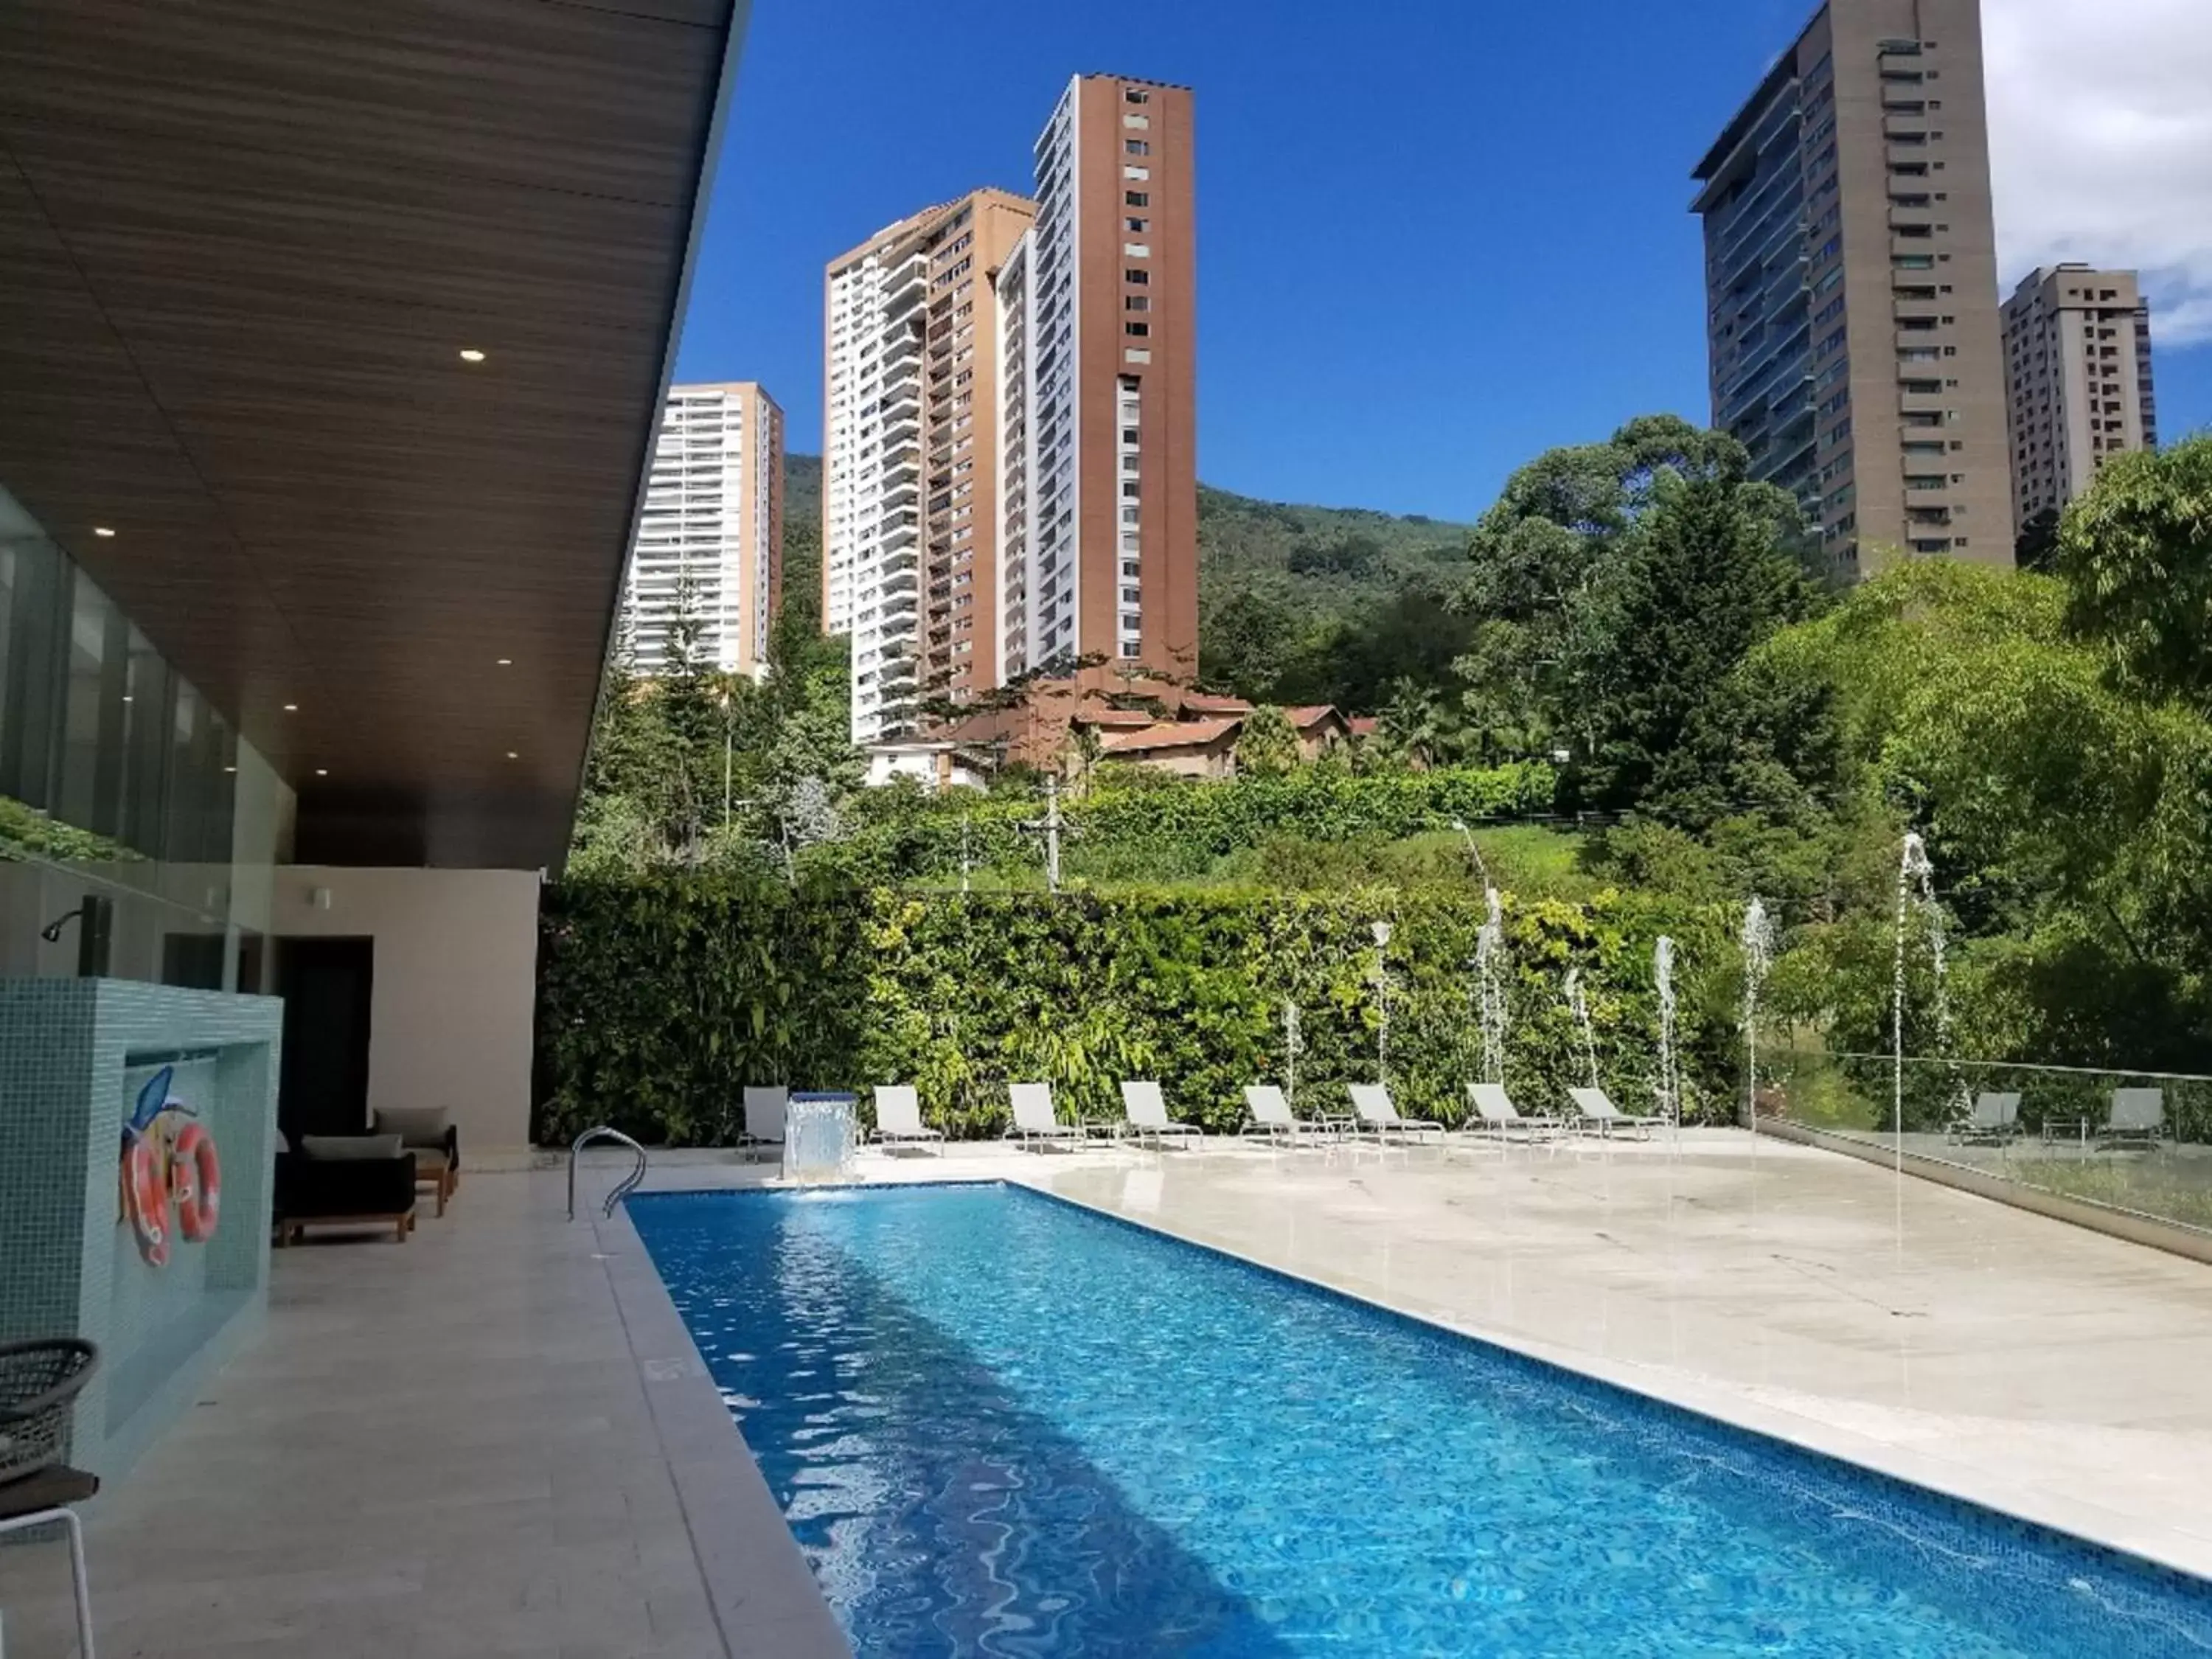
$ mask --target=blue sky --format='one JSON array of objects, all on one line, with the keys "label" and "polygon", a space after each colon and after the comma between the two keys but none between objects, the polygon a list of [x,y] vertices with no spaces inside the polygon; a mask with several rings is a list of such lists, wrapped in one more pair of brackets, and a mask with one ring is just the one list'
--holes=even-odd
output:
[{"label": "blue sky", "polygon": [[[820,448],[821,270],[829,258],[917,207],[986,183],[1026,191],[1029,148],[1070,73],[1106,70],[1192,85],[1199,106],[1200,476],[1208,483],[1267,498],[1474,518],[1513,467],[1550,445],[1595,439],[1639,411],[1706,416],[1699,246],[1687,171],[1763,69],[1810,14],[1813,0],[1583,0],[1534,8],[1480,0],[757,0],[679,359],[678,379],[759,379],[784,405],[794,451]],[[2212,423],[2212,343],[2160,352],[2160,422],[2169,436]],[[972,46],[963,80],[941,72],[948,34]]]}]

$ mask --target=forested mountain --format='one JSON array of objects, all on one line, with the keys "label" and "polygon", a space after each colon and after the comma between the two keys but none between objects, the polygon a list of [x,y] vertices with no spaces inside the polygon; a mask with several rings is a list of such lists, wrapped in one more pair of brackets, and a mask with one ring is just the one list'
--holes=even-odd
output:
[{"label": "forested mountain", "polygon": [[[1336,702],[1363,713],[1381,704],[1392,680],[1407,674],[1441,673],[1465,646],[1465,624],[1438,602],[1464,579],[1468,526],[1418,517],[1395,517],[1370,510],[1273,503],[1201,485],[1200,491],[1201,665],[1206,684],[1265,702]],[[822,461],[817,455],[790,454],[786,467],[786,594],[803,606],[818,586]]]}]

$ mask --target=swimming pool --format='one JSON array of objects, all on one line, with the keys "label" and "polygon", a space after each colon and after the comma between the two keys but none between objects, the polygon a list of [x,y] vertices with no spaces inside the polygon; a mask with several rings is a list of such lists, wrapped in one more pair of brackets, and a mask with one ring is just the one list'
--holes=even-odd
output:
[{"label": "swimming pool", "polygon": [[811,1194],[663,1194],[630,1200],[629,1212],[860,1659],[936,1656],[1344,1656],[1481,1655],[1492,1659],[1757,1655],[1973,1659],[2046,1654],[2087,1659],[2212,1654],[2212,1587],[1744,1434],[1019,1188],[976,1185]]}]

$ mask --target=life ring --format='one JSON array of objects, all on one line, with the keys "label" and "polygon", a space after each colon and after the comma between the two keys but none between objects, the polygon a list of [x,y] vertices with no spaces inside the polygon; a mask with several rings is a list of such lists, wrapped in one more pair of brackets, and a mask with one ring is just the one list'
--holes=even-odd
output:
[{"label": "life ring", "polygon": [[168,1197],[161,1176],[155,1146],[150,1136],[133,1137],[124,1154],[123,1165],[126,1206],[141,1256],[149,1265],[159,1268],[167,1263],[170,1249],[167,1223]]},{"label": "life ring", "polygon": [[218,1225],[221,1176],[215,1141],[203,1123],[187,1123],[176,1137],[171,1153],[180,1234],[186,1242],[204,1243],[212,1237]]}]

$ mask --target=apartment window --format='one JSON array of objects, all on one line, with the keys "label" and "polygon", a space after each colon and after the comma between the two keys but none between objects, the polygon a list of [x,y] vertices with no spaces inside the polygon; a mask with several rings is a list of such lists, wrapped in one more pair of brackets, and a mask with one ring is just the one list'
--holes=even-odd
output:
[{"label": "apartment window", "polygon": [[1123,122],[1125,128],[1134,130],[1149,129],[1149,116],[1136,114],[1124,114]]},{"label": "apartment window", "polygon": [[1138,139],[1127,139],[1124,144],[1124,154],[1132,156],[1146,157],[1150,155],[1150,147],[1147,141]]},{"label": "apartment window", "polygon": [[1125,280],[1132,285],[1145,286],[1149,284],[1149,272],[1139,269],[1125,270]]},{"label": "apartment window", "polygon": [[1128,233],[1141,234],[1148,232],[1149,222],[1147,218],[1133,216],[1125,219],[1125,228]]},{"label": "apartment window", "polygon": [[1149,336],[1149,323],[1127,320],[1125,324],[1125,334],[1137,338]]},{"label": "apartment window", "polygon": [[1151,361],[1150,349],[1132,348],[1125,350],[1125,362],[1133,365],[1149,364]]},{"label": "apartment window", "polygon": [[1124,166],[1123,176],[1126,181],[1140,182],[1149,182],[1149,168],[1145,167]]},{"label": "apartment window", "polygon": [[1126,426],[1121,428],[1121,442],[1127,445],[1137,445],[1139,441],[1139,429],[1133,426]]},{"label": "apartment window", "polygon": [[1121,495],[1124,500],[1133,501],[1139,499],[1141,492],[1139,485],[1135,480],[1123,482],[1121,487]]},{"label": "apartment window", "polygon": [[1147,208],[1149,204],[1149,191],[1129,191],[1125,192],[1125,205],[1133,208]]},{"label": "apartment window", "polygon": [[1141,313],[1149,311],[1150,300],[1148,295],[1137,295],[1127,296],[1125,300],[1125,309],[1130,312]]},{"label": "apartment window", "polygon": [[1124,92],[1125,103],[1135,106],[1148,105],[1151,96],[1149,91],[1136,88],[1125,88]]},{"label": "apartment window", "polygon": [[1136,243],[1125,243],[1123,251],[1125,257],[1134,258],[1148,258],[1150,251],[1148,244]]},{"label": "apartment window", "polygon": [[1124,507],[1121,510],[1121,521],[1124,525],[1135,526],[1140,523],[1141,513],[1140,508],[1134,507]]}]

